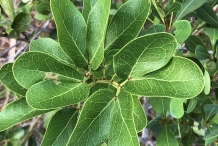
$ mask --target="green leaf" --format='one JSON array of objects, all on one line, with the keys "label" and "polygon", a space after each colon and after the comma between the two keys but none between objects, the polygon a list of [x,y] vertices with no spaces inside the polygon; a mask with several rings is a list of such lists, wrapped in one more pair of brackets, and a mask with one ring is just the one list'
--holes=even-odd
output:
[{"label": "green leaf", "polygon": [[14,30],[14,29],[10,31],[9,36],[10,37],[16,39],[20,36],[20,31],[18,30]]},{"label": "green leaf", "polygon": [[174,22],[173,26],[177,27],[176,28],[175,32],[174,30],[175,38],[176,38],[178,43],[182,43],[183,42],[190,36],[191,32],[191,26],[189,21],[185,20],[180,20],[175,22]]},{"label": "green leaf", "polygon": [[20,85],[19,85],[15,79],[12,71],[12,67],[13,63],[8,63],[6,64],[1,68],[0,73],[0,79],[2,84],[7,88],[17,94],[21,96],[25,96],[25,95],[27,91],[27,90]]},{"label": "green leaf", "polygon": [[26,102],[25,98],[21,98],[21,99],[15,101],[7,105],[0,113],[0,131],[2,131],[11,127],[19,123],[29,119],[36,116],[43,114],[47,112],[49,112],[49,110],[37,110],[29,106]]},{"label": "green leaf", "polygon": [[194,0],[185,0],[182,5],[180,12],[179,10],[178,13],[176,15],[175,21],[179,20],[185,16],[186,15],[195,10],[205,3],[206,2],[208,1],[206,0],[202,0],[198,1]]},{"label": "green leaf", "polygon": [[150,26],[147,31],[147,34],[149,34],[161,32],[165,32],[166,29],[164,25],[162,24],[157,24]]},{"label": "green leaf", "polygon": [[210,142],[214,140],[216,136],[217,139],[218,133],[218,125],[214,124],[210,124],[212,125],[207,126],[207,132],[205,134],[204,138],[202,139],[206,140],[210,140],[208,141],[206,142]]},{"label": "green leaf", "polygon": [[86,23],[82,15],[77,8],[73,5],[71,1],[67,0],[52,0],[51,3],[51,8],[55,21],[57,29],[59,42],[63,50],[70,59],[74,62],[77,67],[85,67],[89,64],[87,60],[88,56],[86,48],[86,38],[87,28]]},{"label": "green leaf", "polygon": [[87,21],[89,14],[91,10],[98,0],[83,0],[83,11],[82,11],[84,19]]},{"label": "green leaf", "polygon": [[25,31],[29,28],[29,24],[31,20],[31,18],[30,14],[23,12],[22,12],[18,14],[15,18],[11,26],[12,28],[20,32],[24,32]]},{"label": "green leaf", "polygon": [[30,51],[37,51],[46,53],[50,55],[55,58],[57,58],[57,60],[61,61],[65,64],[67,64],[72,65],[73,63],[65,54],[62,50],[59,44],[55,41],[49,38],[42,38],[35,40],[30,43]]},{"label": "green leaf", "polygon": [[216,113],[217,115],[218,109],[218,105],[214,104],[205,104],[203,108],[206,115],[205,120],[209,121]]},{"label": "green leaf", "polygon": [[204,76],[205,84],[204,91],[205,95],[208,95],[210,92],[210,85],[211,83],[210,76],[207,70],[204,70]]},{"label": "green leaf", "polygon": [[191,99],[190,100],[190,101],[188,105],[187,112],[187,113],[191,113],[194,109],[197,104],[197,98],[196,97]]},{"label": "green leaf", "polygon": [[[176,49],[177,45],[175,38],[171,35],[167,33],[157,33],[155,34],[148,35],[141,37],[140,37],[134,40],[129,43],[117,53],[114,57],[114,70],[116,73],[118,77],[126,79],[127,78],[138,77],[143,75],[154,71],[159,69],[168,63],[170,59],[173,55]],[[154,55],[154,54],[158,54],[159,55]]]},{"label": "green leaf", "polygon": [[215,115],[209,122],[211,123],[218,124],[218,113],[216,114]]},{"label": "green leaf", "polygon": [[87,84],[83,83],[60,82],[56,82],[51,80],[46,80],[41,82],[37,83],[29,88],[26,94],[27,101],[29,105],[37,109],[52,109],[69,105],[77,103],[82,101],[89,96],[89,87]]},{"label": "green leaf", "polygon": [[108,21],[111,1],[107,0],[98,0],[94,6],[91,10],[87,21],[87,46],[89,55],[90,65],[93,70],[95,70],[99,67],[103,60],[104,56],[104,47],[105,35]]},{"label": "green leaf", "polygon": [[112,113],[114,106],[114,102],[115,92],[112,91],[108,89],[101,89],[91,95],[85,103],[81,112],[79,119],[75,128],[68,142],[67,146],[78,146],[93,145],[97,145],[101,143],[107,139],[108,135],[111,125],[112,117]]},{"label": "green leaf", "polygon": [[20,128],[17,129],[10,133],[10,136],[9,134],[8,139],[19,139],[19,140],[23,137],[24,137],[25,132],[24,129]]},{"label": "green leaf", "polygon": [[137,96],[135,97],[133,97],[133,116],[136,129],[137,132],[139,132],[143,130],[143,129],[147,124],[147,120],[146,115],[139,100]]},{"label": "green leaf", "polygon": [[189,130],[191,131],[189,132],[182,138],[182,142],[185,146],[189,146],[193,144],[195,140],[195,132],[194,134],[193,130]]},{"label": "green leaf", "polygon": [[77,120],[78,113],[76,109],[72,108],[66,108],[57,112],[52,118],[46,130],[46,132],[42,142],[41,146],[65,146],[76,124]]},{"label": "green leaf", "polygon": [[4,10],[5,12],[8,16],[11,21],[13,21],[15,16],[15,14],[13,0],[1,0],[0,3],[0,4]]},{"label": "green leaf", "polygon": [[157,139],[157,146],[179,146],[178,142],[175,137],[167,127],[167,125],[165,125],[163,129]]},{"label": "green leaf", "polygon": [[189,37],[185,42],[185,46],[190,52],[195,53],[195,50],[198,45],[200,45],[204,47],[204,43],[202,41],[198,36],[192,35],[190,36]]},{"label": "green leaf", "polygon": [[198,59],[198,60],[203,61],[201,60],[211,59],[211,58],[210,54],[209,54],[207,49],[204,47],[200,45],[199,44],[196,48],[195,52],[196,56]]},{"label": "green leaf", "polygon": [[166,16],[173,12],[179,12],[177,11],[181,10],[182,4],[178,2],[174,2],[167,11]]},{"label": "green leaf", "polygon": [[196,9],[196,12],[197,14],[200,18],[201,19],[211,25],[215,27],[218,27],[218,21],[217,16],[215,12],[212,8],[208,3],[204,3],[200,8]]},{"label": "green leaf", "polygon": [[150,9],[150,5],[151,5],[149,0],[129,0],[121,6],[117,12],[113,17],[110,22],[107,30],[106,41],[106,49],[119,49],[121,48],[138,35],[144,23],[148,16]]},{"label": "green leaf", "polygon": [[51,11],[49,2],[45,1],[42,1],[42,2],[38,4],[36,8],[37,12],[38,12],[44,15],[48,15]]},{"label": "green leaf", "polygon": [[170,104],[170,113],[172,117],[173,115],[173,117],[178,119],[182,117],[184,114],[183,102],[186,100],[182,99],[171,99]]},{"label": "green leaf", "polygon": [[114,146],[127,145],[135,146],[139,145],[138,138],[135,125],[134,126],[133,111],[133,98],[130,94],[126,92],[121,90],[116,101],[115,106],[113,112],[113,119],[108,140],[108,145]]},{"label": "green leaf", "polygon": [[150,97],[150,104],[151,104],[153,109],[164,118],[168,117],[170,109],[170,103],[171,99],[169,98],[156,97],[152,97],[151,99]]},{"label": "green leaf", "polygon": [[192,98],[198,95],[202,90],[204,86],[204,79],[201,71],[197,65],[193,62],[188,59],[180,57],[173,57],[167,65],[160,69],[143,77],[134,78],[127,82],[124,86],[125,90],[133,94],[139,95],[143,95],[149,97],[159,97],[178,98],[183,99]]},{"label": "green leaf", "polygon": [[211,42],[212,48],[212,50],[215,50],[215,45],[218,39],[218,29],[216,28],[209,27],[205,27],[204,30],[205,33],[207,33],[205,34],[209,36]]},{"label": "green leaf", "polygon": [[83,76],[75,69],[60,62],[53,57],[48,54],[44,53],[36,52],[28,52],[18,57],[13,66],[13,71],[15,78],[19,84],[20,84],[25,88],[29,88],[34,84],[43,80],[44,79],[52,79],[56,81],[61,81],[80,82],[83,78]]}]

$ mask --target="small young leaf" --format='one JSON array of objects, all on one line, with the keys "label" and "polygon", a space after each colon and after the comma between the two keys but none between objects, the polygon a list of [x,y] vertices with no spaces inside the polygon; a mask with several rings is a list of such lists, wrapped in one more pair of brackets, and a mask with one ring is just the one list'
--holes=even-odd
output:
[{"label": "small young leaf", "polygon": [[175,137],[168,128],[166,124],[163,129],[157,139],[157,146],[179,146],[178,142]]},{"label": "small young leaf", "polygon": [[79,68],[86,67],[88,64],[88,60],[87,62],[88,54],[86,48],[86,40],[87,28],[86,23],[82,15],[79,11],[73,4],[71,1],[67,0],[52,0],[51,3],[51,9],[53,14],[57,29],[59,42],[63,50],[69,58],[71,58],[77,67],[81,67]]},{"label": "small young leaf", "polygon": [[42,142],[41,146],[65,146],[76,124],[77,120],[78,113],[76,109],[70,108],[64,108],[56,113],[52,118],[46,130],[46,132]]},{"label": "small young leaf", "polygon": [[[155,34],[148,35],[141,37],[140,37],[134,40],[129,43],[117,53],[114,57],[114,70],[116,73],[118,77],[125,79],[134,77],[138,77],[159,69],[168,63],[175,51],[177,46],[177,42],[173,36],[166,33],[157,33]],[[152,55],[154,54],[158,53],[157,54],[159,55]]]},{"label": "small young leaf", "polygon": [[90,12],[87,22],[87,45],[89,56],[90,64],[92,69],[95,70],[99,67],[103,60],[104,56],[104,47],[105,35],[108,21],[110,8],[110,1],[108,0],[98,0]]},{"label": "small young leaf", "polygon": [[29,25],[31,18],[30,14],[24,13],[26,12],[22,12],[18,14],[15,18],[11,26],[12,28],[20,32],[22,32],[26,31],[29,27]]},{"label": "small young leaf", "polygon": [[48,110],[37,110],[29,106],[26,102],[25,98],[21,98],[21,99],[15,101],[7,105],[0,113],[0,131],[2,131],[11,127],[19,123],[34,117],[45,113],[50,111]]},{"label": "small young leaf", "polygon": [[169,98],[156,97],[152,97],[151,99],[150,97],[150,104],[151,104],[153,109],[164,118],[165,118],[169,115],[170,107],[170,103],[171,99]]},{"label": "small young leaf", "polygon": [[113,17],[110,22],[107,30],[106,41],[106,46],[105,44],[106,49],[120,49],[130,41],[136,37],[139,33],[144,23],[148,16],[150,9],[150,5],[151,5],[149,0],[129,0],[121,6],[117,12]]},{"label": "small young leaf", "polygon": [[188,59],[181,57],[173,57],[167,65],[160,69],[143,77],[134,78],[127,82],[124,86],[125,90],[133,94],[139,95],[143,95],[149,97],[159,97],[178,98],[183,99],[192,98],[198,95],[202,90],[204,86],[204,79],[202,73],[202,72],[196,64]]},{"label": "small young leaf", "polygon": [[180,12],[179,10],[176,16],[175,21],[177,21],[184,17],[186,15],[195,10],[205,3],[206,2],[208,1],[206,0],[202,0],[198,1],[194,0],[185,0],[182,5]]},{"label": "small young leaf", "polygon": [[216,28],[209,27],[205,27],[204,30],[205,33],[207,33],[205,34],[209,36],[211,42],[212,48],[212,50],[215,50],[215,45],[218,39],[218,29]]},{"label": "small young leaf", "polygon": [[164,25],[162,24],[156,24],[151,26],[150,26],[147,31],[146,33],[149,34],[161,32],[165,32],[165,28],[166,29]]},{"label": "small young leaf", "polygon": [[1,68],[0,73],[0,79],[2,84],[10,90],[17,94],[21,96],[25,96],[27,91],[25,88],[24,88],[19,84],[17,82],[14,77],[12,70],[12,67],[13,63],[8,63],[6,64]]},{"label": "small young leaf", "polygon": [[190,36],[189,37],[185,42],[185,46],[190,52],[195,53],[195,50],[198,45],[200,45],[204,47],[204,43],[202,41],[198,36],[192,35]]},{"label": "small young leaf", "polygon": [[83,77],[76,69],[61,63],[53,57],[48,54],[44,53],[36,52],[28,52],[18,57],[13,66],[13,71],[15,78],[19,84],[25,88],[29,88],[30,87],[34,84],[48,78],[60,81],[65,81],[78,82],[83,79]]},{"label": "small young leaf", "polygon": [[30,87],[26,94],[26,96],[28,104],[37,109],[53,109],[77,103],[82,101],[89,96],[89,87],[87,84],[83,83],[60,82],[58,83],[51,80],[46,80],[41,82],[40,82]]},{"label": "small young leaf", "polygon": [[20,31],[15,29],[14,29],[10,31],[9,36],[12,38],[17,39],[20,35]]},{"label": "small young leaf", "polygon": [[51,11],[49,2],[45,1],[42,1],[42,2],[38,4],[36,8],[37,12],[38,12],[44,15],[48,15]]},{"label": "small young leaf", "polygon": [[173,115],[173,117],[178,119],[182,117],[184,114],[183,102],[186,100],[182,99],[171,99],[170,104],[170,113],[172,117]]},{"label": "small young leaf", "polygon": [[50,55],[58,60],[62,61],[65,65],[66,64],[72,65],[73,63],[69,58],[69,57],[65,55],[65,54],[62,50],[59,44],[55,41],[49,38],[42,38],[35,40],[31,42],[30,47],[30,51],[37,51],[46,53]]},{"label": "small young leaf", "polygon": [[4,10],[6,14],[7,14],[11,21],[13,21],[15,16],[15,14],[13,0],[0,0],[0,4]]},{"label": "small young leaf", "polygon": [[190,36],[191,32],[191,26],[189,21],[185,20],[180,20],[175,22],[174,22],[173,26],[177,27],[176,28],[175,32],[174,30],[175,38],[176,38],[178,43],[182,43],[183,42]]},{"label": "small young leaf", "polygon": [[67,146],[78,146],[93,145],[97,145],[101,143],[107,139],[108,135],[111,125],[112,117],[112,113],[114,106],[114,102],[115,92],[112,91],[108,89],[101,89],[91,95],[85,103],[81,112],[80,115],[79,119],[75,128],[67,144]]},{"label": "small young leaf", "polygon": [[204,3],[200,8],[196,9],[196,12],[197,14],[202,20],[215,27],[218,27],[218,19],[216,14],[212,8],[208,3]]},{"label": "small young leaf", "polygon": [[83,0],[83,11],[82,11],[84,19],[87,21],[89,14],[91,10],[98,0]]},{"label": "small young leaf", "polygon": [[197,98],[195,97],[191,99],[190,100],[190,101],[188,105],[187,112],[187,113],[191,113],[195,107],[197,103]]},{"label": "small young leaf", "polygon": [[137,96],[134,96],[133,99],[133,116],[136,129],[137,132],[140,132],[147,124],[147,120],[146,115],[143,108],[142,107],[142,106]]},{"label": "small young leaf", "polygon": [[137,133],[136,135],[136,129],[134,124],[133,115],[133,101],[131,94],[128,93],[124,91],[121,91],[119,94],[117,99],[115,105],[113,112],[113,119],[108,140],[108,145],[112,146],[129,145],[133,146],[137,146],[139,145]]},{"label": "small young leaf", "polygon": [[204,71],[204,76],[205,84],[204,91],[205,95],[208,95],[210,92],[210,82],[211,84],[210,76],[207,70]]},{"label": "small young leaf", "polygon": [[201,60],[211,59],[211,58],[210,54],[209,54],[207,49],[204,47],[200,45],[199,44],[196,48],[195,53],[198,60],[203,61]]},{"label": "small young leaf", "polygon": [[181,9],[182,5],[182,4],[178,2],[174,2],[167,11],[166,14],[166,16],[173,12],[177,12]]}]

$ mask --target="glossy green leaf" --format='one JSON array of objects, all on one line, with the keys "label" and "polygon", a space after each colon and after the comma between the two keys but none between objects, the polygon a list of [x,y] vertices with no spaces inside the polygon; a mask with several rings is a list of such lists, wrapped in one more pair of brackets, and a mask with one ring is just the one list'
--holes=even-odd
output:
[{"label": "glossy green leaf", "polygon": [[7,14],[11,21],[13,21],[15,17],[15,13],[14,8],[13,0],[1,0],[0,3],[1,6],[4,10],[6,14]]},{"label": "glossy green leaf", "polygon": [[205,83],[204,92],[207,96],[210,92],[210,86],[211,82],[209,73],[207,73],[209,72],[205,70],[204,73],[204,77]]},{"label": "glossy green leaf", "polygon": [[[216,73],[217,69],[217,64],[212,60],[206,60],[204,64],[204,68],[209,74],[209,76],[212,76]],[[207,74],[207,80],[209,78]],[[208,83],[209,85],[209,80]],[[207,86],[209,86],[208,84]]]},{"label": "glossy green leaf", "polygon": [[197,98],[196,97],[191,99],[190,100],[190,101],[188,105],[187,112],[187,113],[191,113],[194,109],[197,103]]},{"label": "glossy green leaf", "polygon": [[13,66],[13,71],[15,78],[18,82],[20,84],[24,87],[27,88],[31,87],[32,85],[45,79],[51,79],[55,81],[62,81],[81,82],[79,81],[83,79],[83,76],[75,69],[60,62],[53,57],[48,54],[44,53],[36,52],[28,52],[18,57]]},{"label": "glossy green leaf", "polygon": [[71,58],[77,67],[84,67],[88,65],[88,61],[87,60],[88,56],[86,48],[86,38],[87,28],[86,23],[82,15],[79,11],[73,4],[71,1],[67,0],[52,0],[51,3],[51,7],[57,29],[59,42],[63,50],[69,58]]},{"label": "glossy green leaf", "polygon": [[66,63],[70,65],[74,64],[73,63],[65,54],[62,50],[60,46],[57,42],[52,39],[48,38],[41,38],[36,40],[35,40],[31,42],[30,47],[30,51],[37,51],[46,53],[50,55],[55,58],[56,58],[60,61],[61,61],[66,64]]},{"label": "glossy green leaf", "polygon": [[97,145],[101,143],[107,139],[108,135],[111,125],[112,117],[112,113],[114,106],[114,102],[115,92],[112,91],[108,89],[101,89],[91,95],[85,103],[81,112],[79,119],[75,128],[68,142],[67,146],[78,146],[93,145]]},{"label": "glossy green leaf", "polygon": [[157,139],[157,146],[179,146],[178,142],[175,137],[167,127],[167,125],[165,125],[163,129]]},{"label": "glossy green leaf", "polygon": [[212,139],[213,141],[215,137],[216,139],[218,135],[218,125],[214,124],[210,124],[212,125],[207,126],[207,130],[208,129],[206,133],[205,134],[205,135],[203,139],[205,140],[209,140],[211,143]]},{"label": "glossy green leaf", "polygon": [[218,39],[218,28],[206,27],[205,26],[204,31],[206,34],[207,35],[209,36],[211,43],[213,51],[215,49],[215,45]]},{"label": "glossy green leaf", "polygon": [[201,19],[211,25],[215,27],[218,27],[218,19],[216,13],[208,3],[204,3],[200,8],[196,9],[196,12],[197,14],[200,18]]},{"label": "glossy green leaf", "polygon": [[208,121],[209,120],[218,112],[218,105],[216,104],[206,104],[206,106],[205,104],[203,108],[206,115],[205,119]]},{"label": "glossy green leaf", "polygon": [[133,97],[128,93],[124,91],[121,91],[119,94],[117,99],[115,105],[113,113],[113,119],[108,140],[108,145],[111,146],[115,146],[128,145],[135,146],[139,145],[138,138],[135,125],[134,126],[133,113]]},{"label": "glossy green leaf", "polygon": [[218,113],[216,114],[215,115],[209,122],[211,123],[218,124]]},{"label": "glossy green leaf", "polygon": [[191,12],[195,10],[205,3],[206,2],[208,1],[206,0],[202,0],[198,1],[194,0],[185,0],[182,5],[180,12],[179,10],[178,13],[176,15],[175,21],[179,20]]},{"label": "glossy green leaf", "polygon": [[156,113],[160,114],[163,118],[165,118],[169,115],[170,107],[170,103],[171,99],[169,98],[156,97],[152,97],[151,99],[150,97],[150,103],[152,106],[152,107],[156,112]]},{"label": "glossy green leaf", "polygon": [[137,96],[133,97],[133,114],[134,122],[136,129],[137,132],[139,132],[143,130],[143,129],[147,124],[147,120],[146,115],[143,108],[142,107],[142,106]]},{"label": "glossy green leaf", "polygon": [[87,46],[89,55],[89,59],[90,65],[93,70],[95,70],[99,67],[103,60],[104,56],[104,46],[105,36],[108,20],[110,8],[110,2],[112,1],[106,0],[98,0],[90,12],[87,22]]},{"label": "glossy green leaf", "polygon": [[183,102],[186,100],[183,99],[171,99],[170,104],[170,115],[173,116],[173,117],[178,119],[182,117],[184,114]]},{"label": "glossy green leaf", "polygon": [[60,82],[56,82],[51,80],[46,80],[41,82],[37,83],[29,88],[26,94],[26,96],[28,104],[37,109],[52,109],[69,105],[77,103],[82,101],[88,97],[89,93],[89,87],[87,84],[83,83]]},{"label": "glossy green leaf", "polygon": [[174,2],[167,11],[166,16],[169,14],[173,12],[179,12],[177,11],[181,10],[182,4],[178,2]]},{"label": "glossy green leaf", "polygon": [[70,108],[66,108],[57,112],[52,118],[48,126],[44,137],[42,142],[41,146],[65,146],[76,124],[77,120],[78,113],[76,109]]},{"label": "glossy green leaf", "polygon": [[84,19],[87,21],[89,14],[91,10],[98,0],[83,0],[83,13],[82,11]]},{"label": "glossy green leaf", "polygon": [[201,39],[197,36],[193,35],[188,36],[190,37],[185,41],[185,46],[190,52],[195,53],[195,50],[198,45],[204,46],[204,44]]},{"label": "glossy green leaf", "polygon": [[173,57],[167,65],[160,69],[143,77],[134,78],[127,82],[124,86],[125,90],[133,94],[139,95],[143,95],[149,97],[159,97],[178,98],[183,99],[192,98],[198,95],[202,90],[204,86],[204,79],[201,71],[197,65],[193,62],[188,59],[181,57]]},{"label": "glossy green leaf", "polygon": [[29,24],[31,20],[31,18],[30,14],[23,12],[22,12],[18,14],[15,18],[11,26],[12,28],[21,32],[22,32],[26,31],[29,27]]},{"label": "glossy green leaf", "polygon": [[18,100],[17,100],[7,105],[0,113],[0,131],[2,131],[11,127],[19,123],[34,117],[45,113],[50,111],[48,110],[37,110],[29,106],[26,102],[25,98],[23,98]]},{"label": "glossy green leaf", "polygon": [[196,48],[195,52],[196,56],[198,59],[198,60],[203,61],[201,60],[211,59],[211,58],[210,54],[209,54],[207,49],[204,47],[200,45],[199,44]]},{"label": "glossy green leaf", "polygon": [[9,63],[5,64],[1,69],[0,72],[0,79],[2,84],[10,90],[17,94],[21,96],[25,96],[27,90],[20,85],[19,85],[15,79],[12,71],[12,67],[13,63]]},{"label": "glossy green leaf", "polygon": [[[165,33],[156,33],[158,34],[145,35],[147,36],[140,37],[134,40],[129,43],[117,53],[114,57],[114,70],[116,73],[118,77],[126,79],[127,78],[138,77],[151,72],[159,69],[165,65],[167,64],[167,63],[173,55],[176,49],[177,45],[177,43],[175,39],[172,35]],[[153,55],[156,54],[158,55]]]},{"label": "glossy green leaf", "polygon": [[130,41],[136,37],[139,33],[148,16],[150,9],[150,5],[151,5],[149,0],[129,0],[121,6],[117,12],[113,17],[110,22],[107,30],[106,41],[106,46],[105,44],[106,49],[120,49]]},{"label": "glossy green leaf", "polygon": [[147,31],[147,34],[149,34],[161,32],[165,32],[166,29],[164,25],[162,24],[157,24],[150,26]]},{"label": "glossy green leaf", "polygon": [[174,30],[175,38],[176,38],[178,43],[182,43],[183,42],[190,36],[191,32],[191,26],[189,21],[185,20],[180,20],[175,22],[174,22],[173,26],[177,27],[176,28],[175,32]]}]

